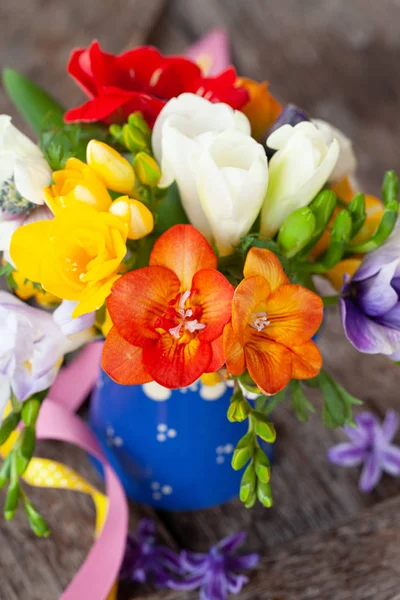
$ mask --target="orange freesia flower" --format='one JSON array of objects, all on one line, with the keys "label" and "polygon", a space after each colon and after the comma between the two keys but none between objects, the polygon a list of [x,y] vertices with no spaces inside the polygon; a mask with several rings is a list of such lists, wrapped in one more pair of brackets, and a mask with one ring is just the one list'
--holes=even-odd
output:
[{"label": "orange freesia flower", "polygon": [[248,118],[251,124],[252,136],[257,140],[261,139],[268,129],[277,118],[282,109],[282,105],[274,98],[268,90],[268,82],[259,83],[253,80],[245,78],[237,78],[237,85],[247,90],[250,96],[250,100],[241,110]]},{"label": "orange freesia flower", "polygon": [[323,313],[323,304],[320,297],[302,286],[290,284],[277,257],[268,249],[252,248],[248,253],[244,269],[245,278],[236,289],[233,300],[232,311],[232,321],[224,329],[224,350],[227,369],[233,375],[239,375],[247,369],[251,377],[264,394],[274,394],[283,389],[289,382],[291,378],[300,379],[312,378],[318,374],[322,364],[322,358],[318,348],[311,339],[321,324]]},{"label": "orange freesia flower", "polygon": [[107,304],[114,326],[108,335],[103,350],[103,369],[117,382],[123,384],[141,384],[154,380],[167,388],[177,388],[190,385],[204,373],[217,371],[224,363],[222,347],[222,335],[224,327],[230,319],[234,288],[216,268],[217,259],[206,239],[192,225],[175,225],[157,240],[151,253],[149,266],[124,274],[114,285]]}]

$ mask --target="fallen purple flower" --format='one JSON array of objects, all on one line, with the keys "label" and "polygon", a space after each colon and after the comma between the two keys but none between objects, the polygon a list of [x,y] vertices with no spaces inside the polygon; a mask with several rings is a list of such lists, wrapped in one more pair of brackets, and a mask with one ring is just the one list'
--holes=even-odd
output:
[{"label": "fallen purple flower", "polygon": [[243,532],[228,537],[212,547],[208,553],[203,554],[186,551],[181,552],[181,565],[186,574],[182,579],[168,582],[168,587],[177,590],[192,590],[200,588],[200,600],[226,600],[229,592],[236,594],[240,592],[243,587],[248,581],[248,577],[239,572],[253,568],[259,562],[259,555],[254,553],[245,555],[235,555],[236,550],[244,541],[247,534]]},{"label": "fallen purple flower", "polygon": [[139,523],[134,535],[128,537],[126,551],[123,563],[121,567],[120,576],[123,579],[130,579],[137,582],[144,583],[151,581],[158,587],[162,588],[169,587],[168,583],[175,580],[176,574],[182,573],[181,565],[179,555],[172,550],[159,544],[157,538],[155,524],[151,519],[142,519]]},{"label": "fallen purple flower", "polygon": [[328,451],[328,459],[335,464],[346,467],[351,467],[363,464],[363,467],[359,483],[359,489],[363,492],[370,492],[378,483],[384,472],[393,476],[400,476],[400,447],[392,443],[399,426],[399,419],[396,411],[388,410],[382,425],[378,420],[375,415],[369,412],[360,413],[355,419],[357,426],[353,428],[345,425],[344,429],[350,441],[336,445]]}]

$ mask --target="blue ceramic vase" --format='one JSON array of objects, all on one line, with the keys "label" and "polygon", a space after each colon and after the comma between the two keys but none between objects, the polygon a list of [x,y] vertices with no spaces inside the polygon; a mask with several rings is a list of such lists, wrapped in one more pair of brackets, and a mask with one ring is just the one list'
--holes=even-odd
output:
[{"label": "blue ceramic vase", "polygon": [[[119,476],[129,497],[134,500],[164,510],[188,510],[201,509],[225,502],[238,495],[242,471],[235,472],[231,466],[232,453],[238,441],[247,432],[247,420],[242,423],[229,423],[226,414],[233,391],[223,381],[209,387],[199,381],[188,387],[171,391],[154,382],[136,386],[122,386],[115,383],[102,371],[92,398],[90,412],[90,422],[110,462]],[[267,452],[272,453],[272,446],[268,446]]]}]

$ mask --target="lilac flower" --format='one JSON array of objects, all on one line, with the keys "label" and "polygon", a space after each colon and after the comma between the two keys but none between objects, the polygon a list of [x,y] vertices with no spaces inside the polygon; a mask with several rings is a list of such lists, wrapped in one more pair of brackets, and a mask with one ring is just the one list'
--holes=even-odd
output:
[{"label": "lilac flower", "polygon": [[0,422],[3,411],[12,391],[19,401],[24,401],[34,393],[47,389],[55,380],[63,355],[70,349],[70,343],[53,320],[52,315],[45,311],[31,307],[9,293],[4,291],[0,291]]},{"label": "lilac flower", "polygon": [[371,412],[364,412],[357,415],[355,419],[357,426],[353,428],[345,425],[344,429],[351,442],[338,444],[330,449],[328,453],[328,459],[332,462],[341,466],[350,467],[364,464],[359,483],[359,489],[363,492],[369,492],[376,486],[384,472],[394,476],[400,476],[400,447],[392,444],[394,438],[399,426],[399,419],[396,411],[388,410],[382,425]]},{"label": "lilac flower", "polygon": [[346,336],[353,345],[361,352],[372,354],[378,353],[387,355],[393,360],[400,360],[400,220],[386,242],[376,250],[366,255],[350,282],[347,277],[342,290],[340,304],[341,318]]},{"label": "lilac flower", "polygon": [[236,594],[240,592],[244,585],[248,583],[248,577],[238,572],[252,568],[259,562],[259,555],[254,553],[240,556],[235,555],[235,551],[244,541],[247,534],[243,532],[238,534],[231,535],[212,547],[208,553],[202,554],[185,551],[181,552],[181,564],[186,574],[185,578],[168,582],[168,587],[177,590],[192,590],[200,588],[200,600],[226,600],[229,592]]},{"label": "lilac flower", "polygon": [[161,588],[169,587],[168,583],[174,580],[175,577],[182,572],[179,556],[172,550],[158,543],[155,526],[154,522],[150,519],[142,519],[138,525],[134,536],[128,536],[126,552],[120,574],[121,578],[143,583],[151,581]]}]

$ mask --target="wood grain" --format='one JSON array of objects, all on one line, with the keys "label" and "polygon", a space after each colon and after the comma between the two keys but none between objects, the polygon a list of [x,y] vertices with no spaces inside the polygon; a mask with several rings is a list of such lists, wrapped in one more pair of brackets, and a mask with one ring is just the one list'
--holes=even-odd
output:
[{"label": "wood grain", "polygon": [[[0,6],[0,64],[16,67],[56,94],[69,107],[82,101],[82,94],[65,75],[65,64],[71,48],[98,38],[106,49],[116,52],[147,39],[167,52],[182,52],[188,44],[216,25],[225,25],[231,35],[233,56],[240,73],[259,79],[267,77],[280,100],[295,102],[316,116],[330,120],[354,138],[360,162],[360,179],[365,188],[377,194],[384,169],[400,167],[398,148],[400,83],[398,76],[400,4],[397,0],[301,0],[200,0],[115,0],[107,2],[69,0],[68,4],[44,0],[16,1]],[[277,455],[273,470],[274,508],[268,511],[259,507],[249,512],[237,502],[197,513],[164,513],[157,516],[161,534],[170,544],[202,551],[225,535],[244,529],[250,533],[247,548],[266,555],[251,583],[238,598],[244,600],[399,600],[399,482],[385,477],[372,495],[366,496],[357,491],[358,470],[334,467],[324,459],[328,448],[342,438],[342,433],[327,431],[316,414],[307,425],[299,424],[288,406],[280,406],[274,416],[278,433]],[[36,540],[20,514],[12,524],[0,523],[0,600],[55,600],[79,567],[90,546],[93,532],[94,514],[90,499],[78,493],[32,490],[32,498],[49,519],[53,536],[48,540]],[[330,310],[321,343],[327,370],[338,377],[342,384],[382,416],[388,407],[399,408],[400,371],[382,357],[360,356],[345,340],[336,310]],[[40,453],[68,463],[89,479],[97,477],[86,457],[75,449],[51,443],[40,446]],[[163,594],[128,584],[122,586],[120,597],[126,600],[141,597],[177,599],[178,594]],[[131,505],[132,528],[141,515],[150,513]],[[0,111],[12,112],[4,95],[0,94]],[[348,523],[338,528],[337,523],[348,518]]]}]

